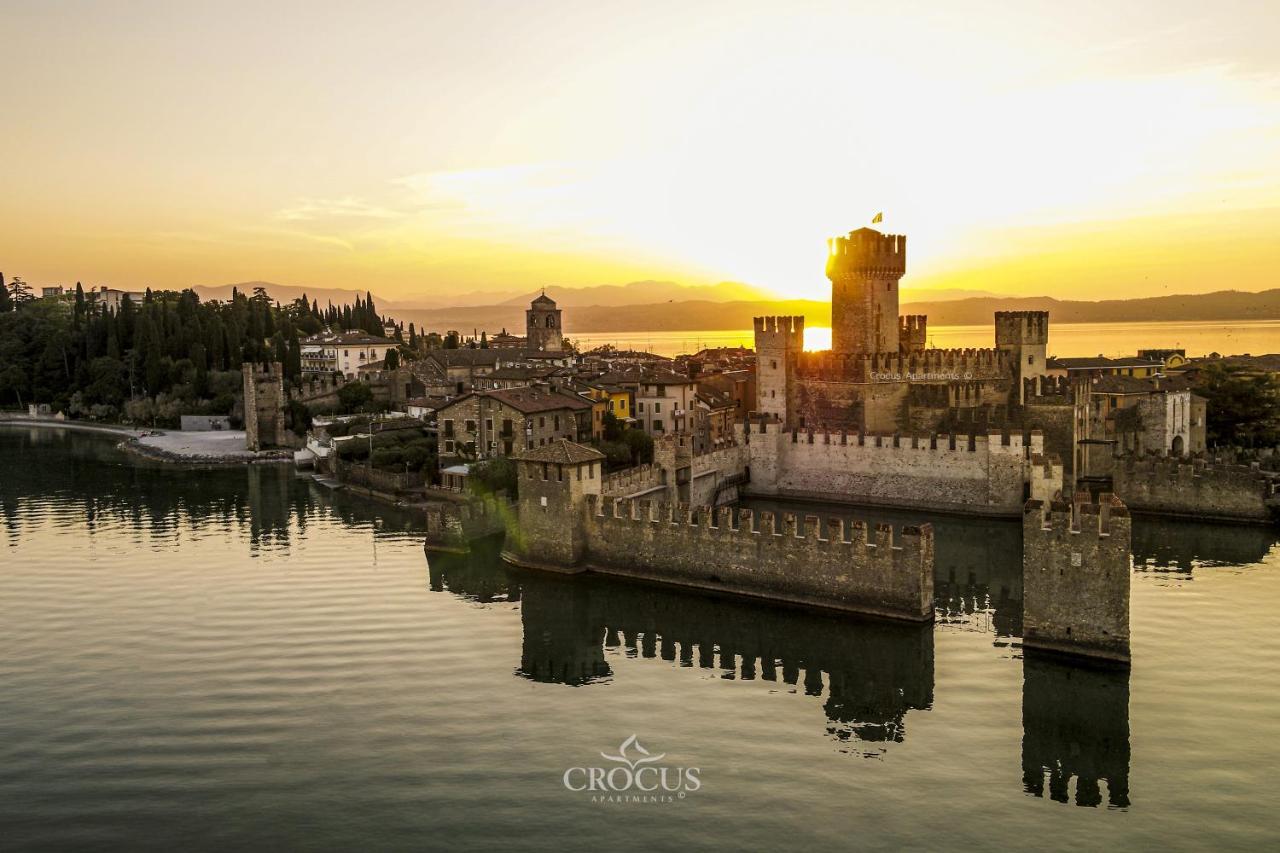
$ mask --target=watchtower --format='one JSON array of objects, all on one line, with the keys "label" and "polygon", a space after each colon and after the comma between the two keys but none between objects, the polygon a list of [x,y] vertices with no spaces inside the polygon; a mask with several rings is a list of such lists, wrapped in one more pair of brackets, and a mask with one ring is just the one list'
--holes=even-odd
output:
[{"label": "watchtower", "polygon": [[1019,404],[1025,403],[1025,390],[1023,380],[1047,375],[1046,360],[1049,320],[1049,313],[1045,311],[1007,311],[995,313],[995,341],[997,349],[1008,356],[1013,365]]},{"label": "watchtower", "polygon": [[562,311],[556,307],[556,302],[543,293],[532,301],[530,308],[526,310],[526,326],[527,346],[529,350],[541,352],[559,352],[563,350],[562,322]]},{"label": "watchtower", "polygon": [[897,353],[899,349],[899,280],[905,273],[906,237],[902,235],[887,235],[865,227],[828,241],[827,276],[832,284],[832,350],[839,353]]},{"label": "watchtower", "polygon": [[757,360],[757,389],[756,412],[771,416],[785,422],[794,379],[796,357],[803,351],[804,333],[804,316],[754,317],[754,343]]},{"label": "watchtower", "polygon": [[265,447],[277,446],[283,443],[285,399],[283,383],[283,371],[281,362],[273,362],[260,368],[251,362],[242,364],[244,421],[247,449],[255,452]]},{"label": "watchtower", "polygon": [[1125,504],[1111,494],[1103,494],[1095,505],[1087,492],[1080,492],[1070,504],[1057,499],[1046,508],[1042,500],[1028,500],[1024,508],[1023,539],[1023,647],[1108,660],[1128,665],[1130,658],[1129,606],[1130,600],[1131,520]]},{"label": "watchtower", "polygon": [[582,516],[586,495],[601,495],[604,455],[596,450],[562,438],[516,455],[519,482],[518,517],[519,527],[514,536],[509,535],[506,557],[518,565],[574,573],[585,570],[581,563],[586,551],[586,539]]}]

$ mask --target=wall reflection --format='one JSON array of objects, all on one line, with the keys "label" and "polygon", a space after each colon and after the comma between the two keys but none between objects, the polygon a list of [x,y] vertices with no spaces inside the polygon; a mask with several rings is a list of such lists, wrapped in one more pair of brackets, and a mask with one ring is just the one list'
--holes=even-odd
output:
[{"label": "wall reflection", "polygon": [[520,600],[523,636],[517,676],[543,683],[582,686],[608,680],[628,658],[666,661],[673,666],[700,668],[721,678],[757,682],[764,689],[786,689],[822,700],[829,734],[852,752],[879,754],[887,744],[905,739],[907,711],[930,708],[933,697],[933,627],[856,619],[849,616],[783,608],[594,576],[565,577],[507,570],[492,543],[468,555],[428,554],[430,586],[476,602]]},{"label": "wall reflection", "polygon": [[1271,549],[1280,544],[1280,528],[1257,525],[1228,525],[1189,521],[1169,522],[1138,517],[1132,528],[1133,565],[1139,570],[1176,572],[1189,578],[1197,567],[1228,565],[1246,565],[1261,562]]},{"label": "wall reflection", "polygon": [[1102,803],[1104,786],[1108,806],[1119,808],[1130,806],[1128,783],[1130,760],[1129,718],[1129,670],[1091,669],[1030,652],[1024,657],[1022,766],[1024,789],[1032,795],[1094,808]]}]

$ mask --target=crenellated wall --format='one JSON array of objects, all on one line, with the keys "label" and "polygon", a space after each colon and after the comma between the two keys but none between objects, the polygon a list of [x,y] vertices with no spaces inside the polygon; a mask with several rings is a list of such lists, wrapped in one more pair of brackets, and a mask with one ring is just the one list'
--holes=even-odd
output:
[{"label": "crenellated wall", "polygon": [[805,517],[803,527],[792,513],[777,519],[773,513],[682,505],[586,495],[583,505],[587,564],[594,570],[725,592],[920,621],[932,619],[933,575],[933,534],[930,526],[904,528],[896,541],[892,527],[880,524],[870,536],[865,525],[830,518],[824,538],[818,516]]},{"label": "crenellated wall", "polygon": [[1129,615],[1131,547],[1131,521],[1124,503],[1114,495],[1102,494],[1098,504],[1092,504],[1088,493],[1078,493],[1070,504],[1060,499],[1048,504],[1038,500],[1027,500],[1023,521],[1023,646],[1061,653],[1106,659],[1127,664],[1129,660]]},{"label": "crenellated wall", "polygon": [[[747,449],[747,463],[750,472],[748,494],[800,498],[904,508],[919,508],[992,516],[1019,516],[1032,482],[1032,457],[1044,454],[1043,437],[1034,430],[1029,436],[992,434],[970,436],[897,436],[789,431],[774,423],[761,423],[740,432],[739,440]],[[1043,460],[1037,475],[1041,491],[1052,490],[1053,468],[1046,474]],[[1057,488],[1061,488],[1059,465]]]},{"label": "crenellated wall", "polygon": [[1280,509],[1280,477],[1249,466],[1213,463],[1203,459],[1188,460],[1174,457],[1123,457],[1116,459],[1112,474],[1114,491],[1135,512],[1157,515],[1213,520],[1259,523],[1274,522]]}]

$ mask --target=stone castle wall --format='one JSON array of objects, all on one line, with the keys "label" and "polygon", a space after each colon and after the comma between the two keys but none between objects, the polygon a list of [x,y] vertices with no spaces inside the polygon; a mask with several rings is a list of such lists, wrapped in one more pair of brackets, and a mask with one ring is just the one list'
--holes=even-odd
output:
[{"label": "stone castle wall", "polygon": [[773,513],[721,508],[623,500],[587,495],[582,507],[587,563],[594,570],[725,592],[920,621],[933,618],[933,534],[930,526],[904,528],[896,543],[891,526],[879,525],[870,537],[864,524],[846,525],[842,518],[828,521],[828,538],[821,537],[818,517],[807,516],[802,532],[794,515],[784,514],[779,525]]},{"label": "stone castle wall", "polygon": [[826,500],[906,508],[922,508],[996,516],[1018,516],[1028,493],[1032,455],[1043,455],[1043,438],[1039,434],[1002,436],[998,433],[973,436],[894,436],[836,433],[799,433],[770,423],[754,425],[741,436],[750,470],[748,494]]},{"label": "stone castle wall", "polygon": [[1050,503],[1030,499],[1025,506],[1023,524],[1023,615],[1024,647],[1128,662],[1131,546],[1131,519],[1123,503],[1112,495],[1103,495],[1098,504],[1092,504],[1087,493],[1080,493],[1071,504],[1061,500]]},{"label": "stone castle wall", "polygon": [[1171,457],[1117,458],[1112,472],[1114,492],[1135,512],[1189,518],[1266,523],[1275,519],[1280,506],[1280,478],[1249,466],[1210,463],[1202,459],[1184,459]]}]

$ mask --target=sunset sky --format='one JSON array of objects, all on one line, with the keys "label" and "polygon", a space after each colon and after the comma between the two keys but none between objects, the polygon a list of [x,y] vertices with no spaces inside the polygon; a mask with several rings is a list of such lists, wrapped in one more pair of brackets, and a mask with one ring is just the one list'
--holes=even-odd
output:
[{"label": "sunset sky", "polygon": [[263,279],[286,284],[367,288],[395,300],[443,292],[609,284],[656,277],[694,284],[741,280],[791,296],[823,297],[825,239],[885,213],[885,229],[910,235],[907,288],[955,287],[1089,299],[1280,285],[1280,17],[1275,2],[1009,3],[602,2],[206,3],[0,2],[5,62],[0,77],[0,271],[32,282],[177,286]]}]

